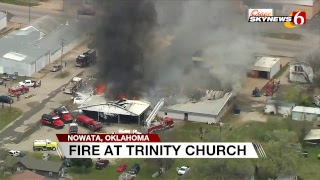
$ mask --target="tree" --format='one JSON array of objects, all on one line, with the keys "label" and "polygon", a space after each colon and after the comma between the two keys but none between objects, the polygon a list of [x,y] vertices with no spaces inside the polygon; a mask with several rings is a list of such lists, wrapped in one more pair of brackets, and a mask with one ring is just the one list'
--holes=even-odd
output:
[{"label": "tree", "polygon": [[267,132],[266,137],[265,135],[266,143],[264,149],[266,153],[267,158],[261,160],[261,162],[258,162],[258,166],[261,167],[268,172],[271,176],[276,177],[280,175],[286,175],[297,172],[298,167],[300,158],[297,150],[302,148],[298,142],[298,138],[296,133],[292,131],[284,130],[275,130],[271,132]]},{"label": "tree", "polygon": [[313,83],[316,87],[320,87],[320,56],[319,47],[317,47],[315,48],[307,53],[308,54],[303,54],[296,58],[297,62],[298,61],[309,63],[313,70],[314,74]]},{"label": "tree", "polygon": [[283,98],[287,101],[289,102],[293,102],[297,104],[297,105],[308,106],[312,103],[311,98],[306,92],[301,91],[300,89],[296,87],[291,87],[293,88],[288,89],[284,94]]},{"label": "tree", "polygon": [[82,158],[77,158],[75,159],[71,159],[72,165],[76,167],[80,167],[84,169],[82,169],[83,171],[84,174],[84,171],[87,167],[87,169],[93,167],[93,164],[92,159]]}]

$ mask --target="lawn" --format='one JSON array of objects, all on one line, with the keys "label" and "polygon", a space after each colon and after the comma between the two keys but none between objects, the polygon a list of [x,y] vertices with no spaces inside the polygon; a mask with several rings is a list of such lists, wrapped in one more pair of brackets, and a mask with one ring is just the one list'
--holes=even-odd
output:
[{"label": "lawn", "polygon": [[19,109],[12,107],[10,109],[10,105],[8,104],[4,104],[4,108],[3,110],[1,106],[0,109],[1,107],[0,112],[0,130],[1,130],[7,126],[9,124],[15,120],[22,115],[22,111]]},{"label": "lawn", "polygon": [[[259,122],[237,122],[237,116],[229,116],[226,127],[228,127],[228,124],[232,124],[233,128],[231,132],[228,128],[223,129],[221,135],[229,142],[258,142],[264,140],[264,134],[268,131],[272,131],[276,129],[286,129],[297,132],[298,136],[301,136],[302,132],[301,127],[310,125],[303,122],[298,122],[276,116],[271,116],[267,123]],[[76,179],[82,180],[89,179],[106,179],[110,180],[117,179],[120,174],[116,172],[117,166],[121,163],[128,163],[129,168],[135,163],[139,163],[141,167],[141,171],[136,177],[140,179],[152,179],[152,175],[160,168],[155,164],[149,163],[142,159],[120,159],[115,163],[102,170],[97,170],[93,168],[88,169],[83,173],[81,169],[77,168],[70,168],[69,173]],[[167,135],[171,137],[166,141],[196,142],[201,141],[198,134],[199,127],[201,126],[205,129],[212,130],[212,129],[219,130],[217,126],[189,122],[178,128],[170,130]],[[303,147],[303,150],[307,150],[309,153],[309,157],[301,160],[303,164],[299,170],[298,175],[305,179],[320,179],[320,173],[317,173],[320,166],[319,160],[317,160],[317,155],[320,151],[318,149],[311,147]],[[173,180],[181,178],[176,173],[176,167],[187,165],[196,166],[199,161],[194,159],[176,159],[175,163],[172,166],[166,173],[165,178],[163,175],[161,178]],[[267,177],[261,177],[261,179],[267,179]],[[263,175],[263,171],[261,170],[261,175]],[[160,136],[165,137],[166,134]]]},{"label": "lawn", "polygon": [[300,40],[303,36],[298,34],[288,33],[262,33],[261,35],[264,37],[274,38],[276,39],[291,40],[296,40],[294,41]]},{"label": "lawn", "polygon": [[39,5],[37,1],[31,0],[29,5],[29,1],[27,0],[0,0],[1,3],[15,4],[15,5],[30,6],[28,5],[33,6],[37,6]]}]

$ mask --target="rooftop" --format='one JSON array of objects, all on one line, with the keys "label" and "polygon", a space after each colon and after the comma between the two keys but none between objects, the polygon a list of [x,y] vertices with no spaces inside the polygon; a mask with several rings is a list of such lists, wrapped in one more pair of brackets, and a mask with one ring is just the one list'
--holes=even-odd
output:
[{"label": "rooftop", "polygon": [[279,60],[280,62],[280,58],[268,57],[262,57],[262,58],[255,62],[254,67],[255,68],[270,68],[274,66]]},{"label": "rooftop", "polygon": [[1,19],[7,16],[5,13],[1,12],[0,13],[0,19]]},{"label": "rooftop", "polygon": [[319,140],[320,138],[320,129],[311,129],[307,135],[305,136],[304,140],[308,141],[309,140]]},{"label": "rooftop", "polygon": [[104,96],[90,96],[84,103],[79,106],[79,109],[84,110],[91,111],[102,112],[106,114],[118,114],[122,115],[139,116],[144,112],[150,107],[150,102],[135,100],[127,100],[111,101],[107,101]]},{"label": "rooftop", "polygon": [[269,105],[275,105],[276,104],[283,107],[294,107],[295,105],[295,103],[290,103],[282,101],[272,100],[267,100],[266,104]]},{"label": "rooftop", "polygon": [[41,49],[32,45],[32,43],[40,39],[41,39],[41,37],[40,32],[36,31],[28,30],[17,30],[13,31],[7,35],[0,39],[0,64],[2,59],[17,61],[22,61],[27,63],[31,63],[39,58],[45,54],[49,53],[49,51],[47,50]]},{"label": "rooftop", "polygon": [[39,31],[40,31],[45,34],[48,34],[56,29],[63,24],[64,24],[69,20],[63,17],[52,16],[46,15],[47,16],[42,16],[42,17],[37,19],[30,23],[28,27],[25,28],[33,28]]},{"label": "rooftop", "polygon": [[26,156],[22,158],[20,158],[20,162],[29,169],[33,170],[37,170],[53,172],[59,172],[63,164],[62,162],[45,161],[45,160],[36,159],[31,156]]},{"label": "rooftop", "polygon": [[11,178],[9,179],[14,180],[23,180],[21,179],[30,180],[45,180],[46,178],[46,177],[39,175],[33,172],[28,170],[24,170],[24,171],[14,173],[16,174],[11,175]]},{"label": "rooftop", "polygon": [[308,107],[301,106],[297,106],[293,108],[292,112],[302,112],[312,114],[316,114],[320,115],[320,108]]},{"label": "rooftop", "polygon": [[233,93],[231,92],[227,93],[222,97],[222,98],[214,100],[206,100],[194,103],[190,102],[182,104],[177,104],[170,106],[164,108],[164,109],[180,111],[184,112],[188,112],[201,114],[214,115],[218,115],[224,106],[231,97],[232,97]]}]

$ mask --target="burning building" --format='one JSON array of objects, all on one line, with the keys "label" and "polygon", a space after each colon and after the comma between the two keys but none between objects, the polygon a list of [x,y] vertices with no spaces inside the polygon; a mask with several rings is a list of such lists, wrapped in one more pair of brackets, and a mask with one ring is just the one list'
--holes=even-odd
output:
[{"label": "burning building", "polygon": [[101,122],[118,123],[136,123],[140,125],[145,119],[145,114],[148,110],[150,106],[149,102],[138,100],[131,100],[123,99],[116,101],[109,101],[103,96],[91,96],[81,104],[78,108],[82,110],[85,115],[97,120]]},{"label": "burning building", "polygon": [[186,120],[188,121],[217,123],[226,113],[234,107],[234,97],[232,92],[224,93],[226,92],[221,91],[207,90],[205,93],[205,97],[202,97],[199,101],[191,100],[184,103],[180,103],[172,105],[167,106],[163,108],[158,112],[160,116],[166,115],[170,117],[175,119]]}]

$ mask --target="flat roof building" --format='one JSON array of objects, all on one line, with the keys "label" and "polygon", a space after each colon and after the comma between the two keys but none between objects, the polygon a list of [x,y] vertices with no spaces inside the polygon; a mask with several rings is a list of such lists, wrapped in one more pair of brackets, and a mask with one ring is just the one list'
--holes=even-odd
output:
[{"label": "flat roof building", "polygon": [[255,62],[252,68],[252,77],[257,78],[271,79],[278,73],[281,68],[281,63],[280,58],[270,57],[262,57],[256,61]]}]

